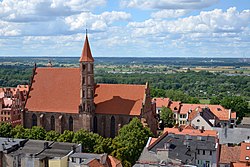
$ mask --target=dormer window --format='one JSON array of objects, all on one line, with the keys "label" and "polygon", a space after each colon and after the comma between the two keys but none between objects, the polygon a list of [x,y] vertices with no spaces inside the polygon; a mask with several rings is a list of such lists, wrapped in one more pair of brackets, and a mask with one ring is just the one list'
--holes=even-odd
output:
[{"label": "dormer window", "polygon": [[249,156],[246,156],[245,159],[248,160],[249,160]]}]

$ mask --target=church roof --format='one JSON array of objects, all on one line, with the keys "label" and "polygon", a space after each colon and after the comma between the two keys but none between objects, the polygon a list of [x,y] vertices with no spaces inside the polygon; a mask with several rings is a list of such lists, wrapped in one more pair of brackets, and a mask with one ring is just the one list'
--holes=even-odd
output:
[{"label": "church roof", "polygon": [[112,114],[133,115],[140,115],[144,96],[145,92],[145,85],[137,85],[117,84],[98,84],[95,92],[96,96],[94,100],[95,104],[97,104],[96,109],[96,113],[99,114]]},{"label": "church roof", "polygon": [[80,68],[37,68],[27,102],[26,107],[28,110],[33,111],[56,112],[74,113],[78,113],[79,109],[80,99]]},{"label": "church roof", "polygon": [[[79,113],[80,97],[80,68],[37,68],[26,105],[26,107],[29,111],[46,112]],[[96,84],[95,95],[94,101],[96,105],[96,114],[113,114],[136,115],[140,115],[144,96],[145,94],[145,85],[137,85],[115,84]]]},{"label": "church roof", "polygon": [[79,61],[82,62],[94,62],[94,60],[92,56],[90,46],[88,41],[88,37],[86,34],[86,37],[84,45],[81,56]]}]

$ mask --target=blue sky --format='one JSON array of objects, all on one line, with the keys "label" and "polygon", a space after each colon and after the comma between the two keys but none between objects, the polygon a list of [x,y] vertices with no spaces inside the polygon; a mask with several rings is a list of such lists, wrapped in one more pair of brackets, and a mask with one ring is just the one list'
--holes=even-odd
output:
[{"label": "blue sky", "polygon": [[239,57],[250,58],[250,0],[111,0],[18,0],[0,0],[0,56],[71,56],[75,57],[80,56],[85,36],[85,30],[87,27],[89,34],[89,38],[93,56],[98,57],[104,56],[109,57],[185,57]]}]

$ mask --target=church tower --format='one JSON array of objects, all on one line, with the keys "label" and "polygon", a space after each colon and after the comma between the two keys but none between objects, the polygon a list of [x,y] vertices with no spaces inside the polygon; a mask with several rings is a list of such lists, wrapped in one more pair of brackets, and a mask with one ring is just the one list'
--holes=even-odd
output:
[{"label": "church tower", "polygon": [[81,92],[80,91],[81,99],[81,108],[80,112],[88,113],[92,114],[94,110],[94,89],[95,85],[94,80],[94,69],[93,71],[94,65],[94,60],[92,56],[88,39],[87,33],[86,32],[86,37],[84,45],[81,56],[79,61],[80,63],[80,68],[81,86],[80,84]]}]

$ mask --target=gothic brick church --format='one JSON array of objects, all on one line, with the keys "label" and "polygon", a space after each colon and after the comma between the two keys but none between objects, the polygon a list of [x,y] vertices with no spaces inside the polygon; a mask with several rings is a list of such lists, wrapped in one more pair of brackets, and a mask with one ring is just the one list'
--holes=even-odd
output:
[{"label": "gothic brick church", "polygon": [[23,114],[22,124],[27,128],[31,128],[33,126],[43,126],[47,131],[51,130],[55,130],[61,133],[65,130],[77,131],[82,128],[99,134],[105,137],[114,137],[122,126],[128,123],[134,117],[138,117],[144,125],[149,127],[153,133],[156,133],[157,125],[155,110],[155,104],[151,103],[150,91],[148,84],[142,85],[114,84],[99,84],[94,82],[94,60],[92,56],[88,40],[88,36],[87,35],[79,62],[79,68],[57,68],[51,67],[37,68],[35,65],[29,91]]}]

